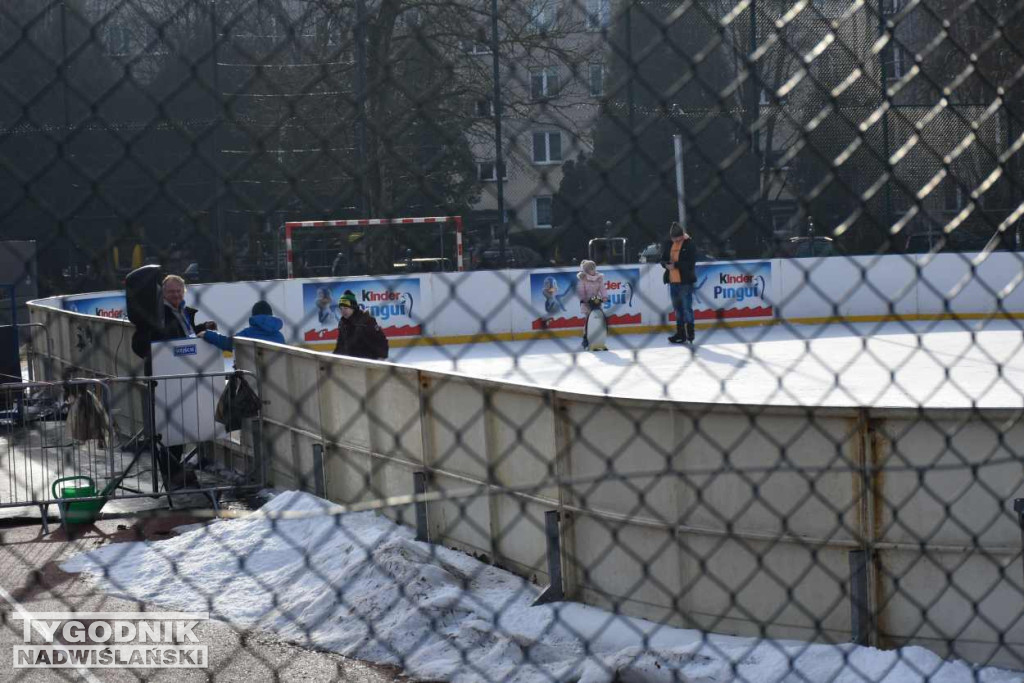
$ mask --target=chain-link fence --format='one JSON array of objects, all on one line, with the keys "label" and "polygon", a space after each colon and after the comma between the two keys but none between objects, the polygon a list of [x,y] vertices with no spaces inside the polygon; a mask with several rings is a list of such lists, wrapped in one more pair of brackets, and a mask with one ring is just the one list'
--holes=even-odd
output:
[{"label": "chain-link fence", "polygon": [[0,8],[0,369],[0,466],[8,482],[2,507],[0,669],[5,680],[175,680],[686,681],[1018,681],[1024,679],[1024,361],[1020,150],[1024,143],[1024,7],[1008,0],[679,0],[5,0]]}]

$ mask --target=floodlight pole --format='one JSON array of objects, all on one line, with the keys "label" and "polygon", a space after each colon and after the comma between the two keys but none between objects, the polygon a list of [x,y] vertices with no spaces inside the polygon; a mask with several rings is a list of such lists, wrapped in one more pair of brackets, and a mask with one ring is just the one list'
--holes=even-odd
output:
[{"label": "floodlight pole", "polygon": [[492,71],[493,82],[492,109],[494,124],[495,154],[495,171],[497,195],[497,207],[500,237],[500,251],[502,266],[506,265],[507,223],[505,219],[503,168],[504,162],[502,144],[502,102],[500,86],[500,68],[498,22],[498,0],[491,0],[491,37]]},{"label": "floodlight pole", "polygon": [[358,198],[358,216],[370,216],[371,209],[367,194],[367,130],[366,115],[367,81],[366,30],[367,17],[365,0],[356,0],[356,20],[354,28],[354,55],[356,63],[355,83],[356,117],[355,135],[358,164],[356,171],[356,182]]},{"label": "floodlight pole", "polygon": [[681,226],[686,226],[685,194],[682,139],[682,134],[673,134],[675,158],[678,221]]}]

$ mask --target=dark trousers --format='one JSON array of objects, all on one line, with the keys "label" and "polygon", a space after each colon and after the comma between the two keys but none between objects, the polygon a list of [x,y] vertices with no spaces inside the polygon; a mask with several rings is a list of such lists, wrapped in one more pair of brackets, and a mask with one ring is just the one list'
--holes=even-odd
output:
[{"label": "dark trousers", "polygon": [[677,326],[681,329],[684,323],[694,324],[693,299],[694,284],[671,283],[669,287],[672,306],[676,315]]},{"label": "dark trousers", "polygon": [[[183,453],[183,445],[178,445],[166,447],[159,443],[159,436],[155,431],[155,404],[152,391],[156,387],[157,382],[150,382],[150,392],[146,398],[146,433],[155,458],[154,466],[158,469],[165,491],[185,485],[185,471],[181,461]],[[145,366],[147,375],[152,375],[151,362],[147,357]]]}]

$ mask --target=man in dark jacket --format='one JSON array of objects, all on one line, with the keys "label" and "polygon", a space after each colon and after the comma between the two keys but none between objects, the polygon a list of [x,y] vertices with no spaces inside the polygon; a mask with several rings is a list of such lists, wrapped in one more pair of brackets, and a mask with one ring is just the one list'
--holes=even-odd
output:
[{"label": "man in dark jacket", "polygon": [[252,308],[248,326],[232,337],[223,335],[211,330],[198,333],[204,340],[225,351],[233,351],[233,339],[241,337],[269,341],[284,344],[285,340],[281,330],[283,326],[283,321],[273,315],[273,309],[267,301],[257,301]]},{"label": "man in dark jacket", "polygon": [[147,360],[147,374],[152,374],[149,366],[150,344],[156,341],[164,341],[192,337],[203,331],[218,329],[215,322],[195,323],[196,309],[185,305],[185,284],[183,279],[176,275],[168,275],[162,282],[162,297],[158,327],[138,327],[132,337],[132,349],[135,354]]},{"label": "man in dark jacket", "polygon": [[388,344],[387,339],[376,320],[370,315],[359,308],[354,293],[347,289],[339,299],[339,310],[342,316],[339,323],[337,343],[333,353],[337,354],[370,359],[383,360],[388,357]]},{"label": "man in dark jacket", "polygon": [[669,287],[672,304],[676,317],[676,333],[668,339],[672,343],[692,343],[695,337],[693,303],[693,291],[696,280],[696,253],[692,239],[678,222],[673,222],[670,227],[669,240],[662,246],[662,264],[665,269],[663,280]]},{"label": "man in dark jacket", "polygon": [[[150,343],[157,341],[165,341],[190,337],[209,330],[215,330],[217,326],[213,321],[196,325],[195,318],[198,309],[185,306],[185,282],[179,275],[167,275],[161,285],[162,297],[160,308],[158,327],[137,327],[131,341],[133,353],[145,359],[145,371],[147,375],[152,375],[150,352]],[[154,449],[166,490],[198,487],[198,482],[194,473],[185,471],[181,462],[184,447],[176,445],[165,448]]]}]

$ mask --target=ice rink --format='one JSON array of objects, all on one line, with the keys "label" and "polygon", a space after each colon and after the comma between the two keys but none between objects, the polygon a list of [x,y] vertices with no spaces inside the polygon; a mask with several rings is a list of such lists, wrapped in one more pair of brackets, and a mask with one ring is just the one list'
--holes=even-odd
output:
[{"label": "ice rink", "polygon": [[577,337],[548,340],[392,349],[391,360],[424,368],[578,392],[638,398],[750,404],[903,407],[1024,407],[1024,321],[1014,320],[931,321],[812,325],[784,325],[698,330],[696,351],[667,342],[668,334],[610,336],[608,352],[584,352]]}]

